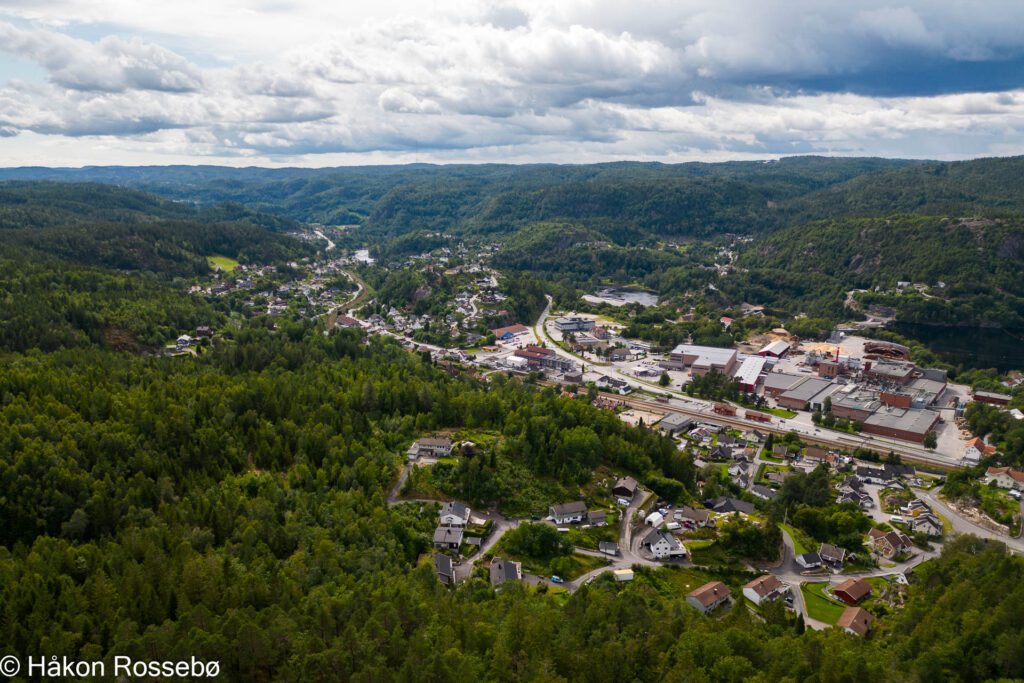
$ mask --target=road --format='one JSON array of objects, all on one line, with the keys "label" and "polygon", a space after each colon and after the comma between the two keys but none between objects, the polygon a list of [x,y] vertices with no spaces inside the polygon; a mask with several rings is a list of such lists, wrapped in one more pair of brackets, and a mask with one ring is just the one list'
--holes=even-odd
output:
[{"label": "road", "polygon": [[313,231],[319,239],[327,241],[327,251],[330,251],[335,248],[335,244],[331,240],[331,238],[327,237],[322,230],[313,230]]},{"label": "road", "polygon": [[914,493],[922,500],[949,520],[955,533],[962,534],[970,534],[999,541],[1003,543],[1012,551],[1018,554],[1024,554],[1024,539],[1011,537],[1003,535],[981,526],[961,516],[951,508],[937,495],[938,489],[929,490],[919,489],[913,489]]}]

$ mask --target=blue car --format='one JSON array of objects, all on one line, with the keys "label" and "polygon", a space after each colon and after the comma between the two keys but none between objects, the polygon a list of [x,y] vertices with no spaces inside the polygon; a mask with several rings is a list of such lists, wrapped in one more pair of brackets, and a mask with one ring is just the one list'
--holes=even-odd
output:
[{"label": "blue car", "polygon": [[554,574],[551,578],[552,583],[562,583],[563,581],[559,576],[555,575]]}]

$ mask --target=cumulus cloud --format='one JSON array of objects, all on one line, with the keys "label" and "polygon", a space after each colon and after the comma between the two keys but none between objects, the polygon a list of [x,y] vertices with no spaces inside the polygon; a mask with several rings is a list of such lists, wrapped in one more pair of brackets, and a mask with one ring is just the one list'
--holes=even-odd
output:
[{"label": "cumulus cloud", "polygon": [[301,0],[264,2],[180,0],[173,11],[164,4],[107,0],[79,4],[66,0],[10,0],[0,12],[16,18],[0,23],[0,51],[41,66],[44,80],[0,82],[0,163],[14,163],[12,151],[39,135],[85,147],[104,139],[141,153],[313,163],[320,159],[405,159],[408,153],[433,159],[578,161],[606,158],[678,158],[825,153],[940,157],[1024,150],[1024,11],[1017,1],[994,0],[984,13],[937,0],[843,3],[818,0],[640,0],[627,6],[610,0],[483,0],[474,4],[441,2],[428,11],[407,0],[385,0],[356,9]]}]

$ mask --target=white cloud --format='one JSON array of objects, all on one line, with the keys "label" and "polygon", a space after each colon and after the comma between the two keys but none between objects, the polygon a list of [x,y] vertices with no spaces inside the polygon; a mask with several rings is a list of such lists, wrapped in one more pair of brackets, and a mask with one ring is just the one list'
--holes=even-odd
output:
[{"label": "white cloud", "polygon": [[[985,13],[935,0],[845,3],[804,0],[639,0],[629,5],[603,0],[441,2],[424,10],[422,3],[388,0],[357,7],[303,0],[266,2],[183,0],[175,4],[121,0],[7,0],[0,11],[18,19],[0,23],[0,51],[41,66],[46,80],[0,82],[0,164],[21,163],[26,140],[61,140],[45,150],[56,164],[99,148],[160,159],[259,160],[264,163],[329,163],[327,159],[548,160],[569,161],[602,158],[702,158],[808,152],[937,157],[1024,149],[1024,94],[1001,83],[980,81],[966,94],[915,94],[913,67],[940,69],[953,62],[1024,60],[1024,4],[994,0]],[[890,96],[876,96],[870,87],[844,85],[850,77],[884,80],[885,59],[903,58],[909,84],[886,82]]]}]

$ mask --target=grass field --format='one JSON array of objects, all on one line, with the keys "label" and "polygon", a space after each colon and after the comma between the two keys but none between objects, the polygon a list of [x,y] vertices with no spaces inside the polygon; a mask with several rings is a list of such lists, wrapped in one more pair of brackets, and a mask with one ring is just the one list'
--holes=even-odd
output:
[{"label": "grass field", "polygon": [[208,262],[211,268],[215,268],[219,267],[223,272],[230,272],[236,269],[239,264],[237,260],[222,256],[208,256]]},{"label": "grass field", "polygon": [[801,584],[801,589],[807,608],[808,613],[811,618],[834,626],[845,609],[846,606],[827,597],[824,593],[824,589],[828,584],[824,582],[820,583]]},{"label": "grass field", "polygon": [[811,542],[803,532],[789,525],[780,523],[777,526],[789,535],[793,542],[794,546],[794,550],[797,555],[801,555],[812,551],[810,546]]}]

